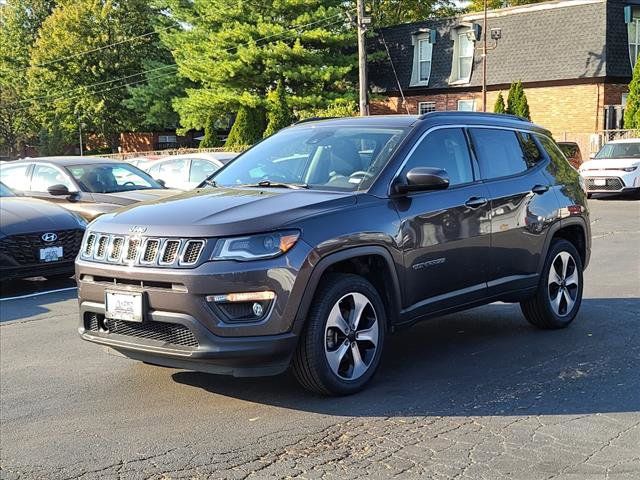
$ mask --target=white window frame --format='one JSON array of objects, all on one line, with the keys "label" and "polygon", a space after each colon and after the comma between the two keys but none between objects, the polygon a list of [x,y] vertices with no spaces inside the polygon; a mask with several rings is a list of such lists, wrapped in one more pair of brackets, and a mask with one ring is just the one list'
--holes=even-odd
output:
[{"label": "white window frame", "polygon": [[[427,101],[423,102],[418,102],[418,114],[421,115],[427,113],[436,111],[436,102],[432,101]],[[425,110],[423,112],[423,108],[424,106]]]},{"label": "white window frame", "polygon": [[[430,32],[424,32],[413,36],[412,43],[414,47],[413,64],[410,86],[428,86],[432,67],[433,49],[433,45],[431,42],[431,36]],[[421,78],[421,64],[429,62],[426,78]],[[428,60],[421,58],[421,52],[427,52]]]},{"label": "white window frame", "polygon": [[[475,111],[475,99],[461,99],[457,101],[457,110],[460,111]],[[469,104],[469,101],[471,105],[471,109],[466,108],[462,109],[460,108],[462,103],[463,104]]]},{"label": "white window frame", "polygon": [[158,138],[158,143],[177,143],[177,135],[159,135]]},{"label": "white window frame", "polygon": [[468,39],[470,35],[474,35],[474,29],[466,26],[451,30],[454,44],[453,53],[451,73],[449,84],[455,85],[466,84],[470,82],[473,71],[475,56],[475,38],[468,40],[471,42],[473,49],[471,56],[471,63],[468,76],[462,77],[460,75],[462,59],[468,59],[468,56],[462,57],[460,56],[462,44],[460,38],[464,36]]},{"label": "white window frame", "polygon": [[[640,9],[636,8],[633,8],[633,14],[630,22],[627,26],[629,50],[630,61],[632,70],[635,66],[638,56],[640,53]],[[635,39],[630,39],[630,33],[631,25],[635,25]],[[636,55],[632,54],[632,49],[635,54]]]}]

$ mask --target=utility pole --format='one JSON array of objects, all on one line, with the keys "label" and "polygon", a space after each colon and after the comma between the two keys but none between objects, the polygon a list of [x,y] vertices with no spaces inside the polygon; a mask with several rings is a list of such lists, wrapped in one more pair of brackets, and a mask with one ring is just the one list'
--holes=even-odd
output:
[{"label": "utility pole", "polygon": [[365,37],[366,33],[366,25],[371,21],[370,17],[365,17],[364,0],[357,0],[357,25],[358,47],[359,81],[359,110],[360,116],[368,116],[369,112],[369,108],[367,90],[368,90],[366,49]]},{"label": "utility pole", "polygon": [[488,0],[484,0],[484,15],[482,31],[483,37],[482,62],[483,73],[482,80],[482,104],[483,112],[487,112],[487,51],[488,53],[487,46],[488,48],[487,39],[487,23]]}]

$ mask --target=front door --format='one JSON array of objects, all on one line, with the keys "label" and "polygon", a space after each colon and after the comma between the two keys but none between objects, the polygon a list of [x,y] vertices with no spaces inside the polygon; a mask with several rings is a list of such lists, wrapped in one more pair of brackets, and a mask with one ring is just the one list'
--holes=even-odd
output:
[{"label": "front door", "polygon": [[427,133],[410,154],[401,175],[416,167],[436,167],[446,170],[450,179],[450,185],[446,190],[412,193],[394,200],[401,222],[400,226],[401,242],[404,254],[405,279],[404,284],[405,310],[409,317],[427,314],[453,306],[472,302],[486,296],[486,279],[490,246],[490,211],[486,187],[476,179],[465,133],[461,128],[440,128]]}]

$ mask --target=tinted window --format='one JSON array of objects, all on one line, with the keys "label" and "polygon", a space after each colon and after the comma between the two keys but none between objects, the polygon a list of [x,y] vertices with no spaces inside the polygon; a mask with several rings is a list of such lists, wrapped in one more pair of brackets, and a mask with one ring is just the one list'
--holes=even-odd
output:
[{"label": "tinted window", "polygon": [[557,145],[551,140],[545,136],[537,135],[539,141],[551,159],[555,163],[566,163],[565,157],[558,145]]},{"label": "tinted window", "polygon": [[5,167],[0,168],[0,180],[9,187],[19,191],[24,191],[29,190],[29,183],[26,175],[29,164],[21,164],[21,165]]},{"label": "tinted window", "polygon": [[524,155],[525,162],[528,168],[532,168],[536,166],[542,159],[542,155],[534,138],[532,134],[525,132],[518,132],[517,135],[520,141]]},{"label": "tinted window", "polygon": [[436,130],[428,134],[420,143],[410,156],[403,171],[405,173],[416,167],[434,167],[446,170],[449,176],[451,185],[461,184],[473,181],[472,167],[467,143],[463,130],[456,128],[449,128]]},{"label": "tinted window", "polygon": [[527,134],[527,154],[523,149],[520,139],[522,135],[511,130],[483,129],[470,129],[471,135],[483,178],[488,179],[509,176],[523,172],[540,160],[540,154],[531,136]]},{"label": "tinted window", "polygon": [[76,187],[72,183],[67,176],[58,169],[54,167],[46,165],[36,165],[32,177],[30,190],[36,192],[47,192],[48,188],[54,185],[65,185],[69,191],[75,191]]},{"label": "tinted window", "polygon": [[74,165],[67,168],[79,184],[83,191],[95,193],[111,193],[135,190],[158,188],[162,188],[159,184],[152,179],[148,174],[129,164],[123,163],[111,163],[107,164]]},{"label": "tinted window", "polygon": [[0,197],[12,197],[16,195],[8,188],[8,187],[1,183],[0,184]]},{"label": "tinted window", "polygon": [[214,163],[206,160],[198,159],[193,159],[191,163],[189,181],[192,182],[201,182],[215,172],[218,168]]}]

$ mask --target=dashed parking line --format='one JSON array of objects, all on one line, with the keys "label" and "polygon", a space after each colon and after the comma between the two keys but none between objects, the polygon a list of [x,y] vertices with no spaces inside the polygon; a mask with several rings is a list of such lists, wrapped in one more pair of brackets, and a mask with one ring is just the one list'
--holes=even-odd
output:
[{"label": "dashed parking line", "polygon": [[18,296],[4,298],[0,298],[0,302],[29,298],[55,293],[64,292],[66,291],[77,290],[77,287],[69,287],[39,292]]}]

